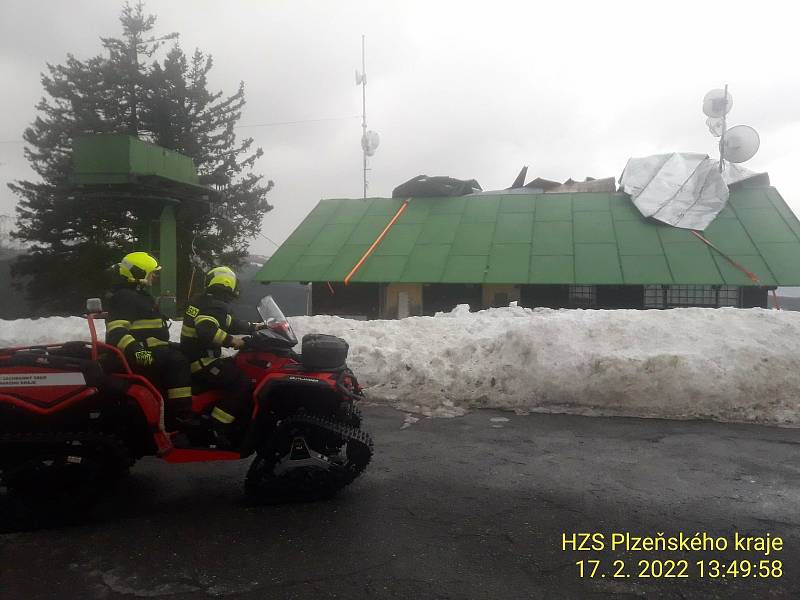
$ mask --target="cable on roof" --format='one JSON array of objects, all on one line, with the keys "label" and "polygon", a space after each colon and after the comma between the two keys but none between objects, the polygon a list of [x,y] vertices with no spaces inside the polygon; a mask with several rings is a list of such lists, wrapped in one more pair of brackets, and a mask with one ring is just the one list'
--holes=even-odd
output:
[{"label": "cable on roof", "polygon": [[383,230],[353,268],[344,279],[344,284],[348,285],[349,281],[352,277],[359,269],[379,244],[391,228],[408,206],[411,198],[407,198]]},{"label": "cable on roof", "polygon": [[[722,251],[722,250],[696,230],[690,230],[692,234],[693,234],[711,248],[715,250],[728,262],[733,266],[741,271],[751,279],[755,283],[759,285],[763,285],[759,278],[752,272],[747,269],[742,265]],[[777,310],[781,310],[775,288],[772,291],[774,303]]]}]

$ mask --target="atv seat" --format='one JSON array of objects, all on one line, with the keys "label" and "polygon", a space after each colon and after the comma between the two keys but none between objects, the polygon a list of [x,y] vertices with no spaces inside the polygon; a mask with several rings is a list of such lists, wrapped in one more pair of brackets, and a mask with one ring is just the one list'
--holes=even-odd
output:
[{"label": "atv seat", "polygon": [[91,345],[89,342],[79,341],[70,341],[63,343],[60,347],[51,349],[49,353],[53,355],[70,357],[88,360],[92,359]]},{"label": "atv seat", "polygon": [[[82,341],[69,341],[56,348],[50,350],[51,355],[75,358],[92,362],[92,350],[91,343]],[[101,352],[96,362],[104,373],[126,373],[125,369],[116,355],[110,352]]]},{"label": "atv seat", "polygon": [[[71,341],[65,343],[59,347],[50,350],[51,355],[76,358],[89,361],[92,361],[92,350],[90,342],[76,341]],[[107,352],[100,352],[97,363],[98,362],[105,373],[118,373],[126,371],[115,354]]]}]

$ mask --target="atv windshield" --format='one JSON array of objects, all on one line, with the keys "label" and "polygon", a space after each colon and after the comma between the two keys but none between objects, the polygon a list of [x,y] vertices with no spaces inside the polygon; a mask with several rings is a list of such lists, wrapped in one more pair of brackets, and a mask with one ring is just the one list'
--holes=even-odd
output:
[{"label": "atv windshield", "polygon": [[296,337],[288,321],[277,304],[271,296],[265,296],[259,303],[257,309],[266,327],[259,332],[259,337],[266,339],[269,338],[274,341],[287,342],[281,346],[293,347],[297,342]]},{"label": "atv windshield", "polygon": [[257,309],[263,321],[268,324],[284,322],[288,322],[286,318],[272,297],[268,295],[262,298],[258,305]]}]

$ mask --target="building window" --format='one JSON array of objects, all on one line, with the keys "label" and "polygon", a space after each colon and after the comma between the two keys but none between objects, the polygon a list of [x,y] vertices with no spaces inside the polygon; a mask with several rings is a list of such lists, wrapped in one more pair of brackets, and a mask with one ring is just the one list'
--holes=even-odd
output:
[{"label": "building window", "polygon": [[673,286],[650,285],[644,287],[644,309],[656,309],[680,307],[736,307],[741,306],[741,292],[739,286],[671,285]]},{"label": "building window", "polygon": [[644,309],[661,309],[665,308],[665,288],[668,286],[654,285],[644,285]]},{"label": "building window", "polygon": [[592,308],[596,307],[597,303],[596,287],[592,285],[569,285],[569,303],[571,307],[582,308]]},{"label": "building window", "polygon": [[667,288],[667,305],[677,307],[688,306],[713,307],[717,307],[716,296],[716,292],[713,286],[689,285],[674,285]]},{"label": "building window", "polygon": [[718,306],[723,307],[723,306],[732,307],[738,307],[742,306],[741,297],[741,289],[737,286],[719,286],[718,291],[719,297]]}]

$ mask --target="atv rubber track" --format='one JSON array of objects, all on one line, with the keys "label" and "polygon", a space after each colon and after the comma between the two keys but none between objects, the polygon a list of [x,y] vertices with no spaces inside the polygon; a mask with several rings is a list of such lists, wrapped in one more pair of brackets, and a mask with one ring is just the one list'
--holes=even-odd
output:
[{"label": "atv rubber track", "polygon": [[[315,429],[319,433],[335,438],[339,446],[347,444],[347,462],[343,465],[333,465],[326,471],[303,470],[301,478],[293,477],[296,473],[280,476],[274,476],[275,466],[283,455],[272,446],[261,453],[252,462],[245,481],[245,493],[257,503],[268,504],[291,501],[309,501],[327,499],[354,481],[364,470],[370,462],[373,452],[373,441],[367,432],[329,418],[303,414],[292,416],[282,420],[277,426],[284,436],[288,436],[293,426]],[[288,447],[288,440],[283,438],[284,445]]]}]

